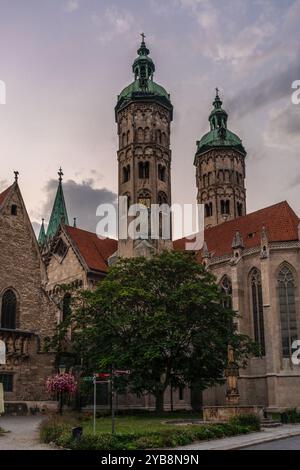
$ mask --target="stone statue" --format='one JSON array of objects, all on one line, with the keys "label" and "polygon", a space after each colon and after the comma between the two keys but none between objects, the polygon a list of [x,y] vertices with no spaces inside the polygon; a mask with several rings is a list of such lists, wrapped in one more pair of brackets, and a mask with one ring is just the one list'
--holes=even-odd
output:
[{"label": "stone statue", "polygon": [[225,373],[227,380],[226,401],[228,405],[238,405],[240,397],[238,389],[239,366],[234,359],[234,352],[233,348],[229,344],[228,349],[228,364]]}]

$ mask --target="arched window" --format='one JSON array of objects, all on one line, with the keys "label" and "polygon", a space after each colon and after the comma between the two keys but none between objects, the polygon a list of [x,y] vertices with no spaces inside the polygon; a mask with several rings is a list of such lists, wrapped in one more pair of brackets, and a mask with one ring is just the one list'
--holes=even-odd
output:
[{"label": "arched window", "polygon": [[161,130],[157,130],[157,141],[160,145],[162,140]]},{"label": "arched window", "polygon": [[160,180],[164,182],[166,179],[166,167],[160,164],[158,166],[158,176]]},{"label": "arched window", "polygon": [[71,295],[70,293],[66,293],[63,298],[62,313],[62,319],[63,321],[67,319],[70,316],[71,312]]},{"label": "arched window", "polygon": [[237,214],[239,217],[243,215],[243,204],[241,202],[237,202]]},{"label": "arched window", "polygon": [[129,144],[130,138],[130,132],[128,129],[127,134],[127,146]]},{"label": "arched window", "polygon": [[1,317],[1,327],[3,328],[12,329],[16,329],[16,321],[17,303],[17,299],[15,293],[10,289],[3,294],[2,300]]},{"label": "arched window", "polygon": [[213,209],[212,202],[208,203],[206,203],[205,206],[205,217],[209,217],[213,215]]},{"label": "arched window", "polygon": [[222,279],[220,283],[220,288],[223,295],[222,304],[224,308],[232,309],[232,284],[230,279],[226,274]]},{"label": "arched window", "polygon": [[224,215],[229,215],[230,213],[230,201],[228,200],[221,200],[221,214]]},{"label": "arched window", "polygon": [[167,204],[168,203],[168,199],[166,194],[164,192],[160,191],[158,194],[158,203],[159,205],[163,204]]},{"label": "arched window", "polygon": [[263,305],[262,292],[261,275],[260,271],[255,268],[251,271],[250,276],[251,300],[253,321],[254,329],[254,337],[255,341],[260,345],[261,351],[264,356],[265,352],[265,343],[264,328]]},{"label": "arched window", "polygon": [[126,145],[126,135],[124,132],[122,135],[122,147],[125,147]]},{"label": "arched window", "polygon": [[130,179],[130,165],[126,165],[128,166],[123,167],[123,183],[128,182]]},{"label": "arched window", "polygon": [[139,162],[139,178],[142,179],[149,179],[149,162]]},{"label": "arched window", "polygon": [[281,328],[282,347],[283,357],[291,357],[292,352],[291,348],[293,341],[297,339],[296,307],[295,304],[295,282],[293,274],[290,268],[285,264],[280,270],[278,277],[278,288],[279,304]]}]

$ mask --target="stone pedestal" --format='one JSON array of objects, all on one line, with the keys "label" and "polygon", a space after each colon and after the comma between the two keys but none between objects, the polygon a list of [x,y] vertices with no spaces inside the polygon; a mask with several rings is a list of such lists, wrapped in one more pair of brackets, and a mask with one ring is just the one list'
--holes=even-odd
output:
[{"label": "stone pedestal", "polygon": [[207,406],[203,407],[203,420],[207,422],[228,422],[232,417],[240,415],[249,414],[256,414],[262,420],[264,416],[263,411],[263,406],[233,406],[228,405],[226,406]]}]

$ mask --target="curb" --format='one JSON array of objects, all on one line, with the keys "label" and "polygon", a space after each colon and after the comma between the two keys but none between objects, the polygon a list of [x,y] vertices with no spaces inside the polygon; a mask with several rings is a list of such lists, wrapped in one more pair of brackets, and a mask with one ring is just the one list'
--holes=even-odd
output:
[{"label": "curb", "polygon": [[269,436],[258,438],[250,443],[239,444],[233,445],[229,445],[226,447],[221,448],[209,449],[210,450],[237,450],[262,444],[279,440],[287,439],[293,437],[300,436],[300,430],[298,429],[297,431],[291,432],[289,434],[274,436]]}]

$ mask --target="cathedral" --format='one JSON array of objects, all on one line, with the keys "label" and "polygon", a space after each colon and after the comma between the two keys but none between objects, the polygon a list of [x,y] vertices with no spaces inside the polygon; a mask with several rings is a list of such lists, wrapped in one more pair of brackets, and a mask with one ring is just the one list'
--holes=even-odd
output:
[{"label": "cathedral", "polygon": [[[251,358],[246,369],[241,369],[238,383],[241,405],[259,405],[272,412],[299,406],[300,368],[291,361],[293,341],[300,337],[300,300],[299,288],[300,266],[300,220],[286,200],[248,214],[246,208],[246,194],[245,181],[247,153],[241,139],[228,128],[228,116],[217,90],[209,117],[209,131],[197,142],[194,160],[197,190],[197,202],[204,205],[204,245],[196,254],[198,261],[214,274],[229,304],[238,315],[238,331],[250,336],[261,346],[262,357]],[[0,338],[6,343],[7,355],[6,364],[0,366],[0,380],[4,383],[6,403],[26,403],[30,406],[50,400],[45,394],[44,379],[59,367],[57,358],[44,352],[43,346],[45,339],[53,334],[56,325],[68,314],[71,294],[61,290],[60,286],[65,283],[73,288],[92,289],[105,276],[110,265],[120,257],[152,256],[165,250],[185,250],[185,239],[175,240],[160,237],[154,240],[148,239],[99,239],[96,234],[70,224],[63,191],[62,171],[60,169],[57,192],[46,231],[43,221],[37,242],[21,194],[16,173],[15,182],[0,195]],[[155,65],[143,38],[132,68],[134,81],[118,95],[115,111],[118,137],[118,196],[127,196],[127,207],[139,203],[150,209],[151,204],[171,204],[171,124],[173,117],[173,108],[168,91],[154,81]],[[189,409],[202,405],[225,405],[224,385],[205,390],[199,397],[189,389],[169,390],[165,408]],[[129,394],[120,397],[119,407],[153,409],[154,401],[152,396],[138,398]]]}]

